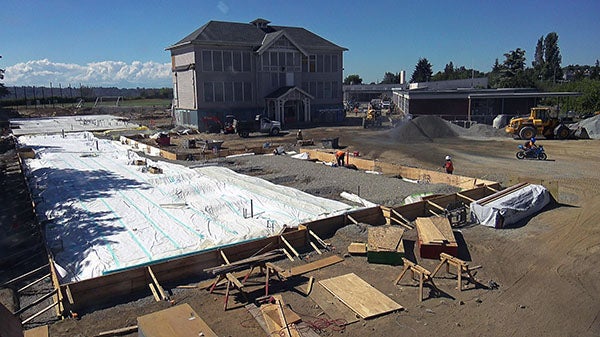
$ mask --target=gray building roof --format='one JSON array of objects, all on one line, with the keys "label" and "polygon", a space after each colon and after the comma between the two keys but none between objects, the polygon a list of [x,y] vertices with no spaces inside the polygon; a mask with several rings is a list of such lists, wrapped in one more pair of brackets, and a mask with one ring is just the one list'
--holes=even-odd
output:
[{"label": "gray building roof", "polygon": [[[297,27],[276,26],[266,25],[268,21],[260,19],[263,21],[254,20],[253,23],[242,23],[215,21],[210,21],[179,41],[173,45],[166,48],[167,51],[188,44],[216,44],[239,45],[252,46],[257,49],[265,43],[268,43],[272,38],[281,35],[272,33],[282,32],[302,48],[309,51],[316,50],[329,50],[344,51],[348,49],[339,46],[303,28]],[[261,25],[255,24],[257,21],[265,24]]]}]

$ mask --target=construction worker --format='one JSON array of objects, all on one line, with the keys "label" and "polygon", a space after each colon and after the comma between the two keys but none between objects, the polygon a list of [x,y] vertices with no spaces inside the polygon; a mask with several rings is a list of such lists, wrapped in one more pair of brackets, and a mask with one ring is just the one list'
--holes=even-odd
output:
[{"label": "construction worker", "polygon": [[452,174],[454,169],[452,159],[451,161],[451,156],[447,155],[445,158],[445,162],[443,166],[443,167],[448,174]]},{"label": "construction worker", "polygon": [[303,140],[302,130],[299,129],[297,133],[296,138],[298,140]]},{"label": "construction worker", "polygon": [[340,150],[336,151],[335,155],[338,167],[339,166],[345,166],[345,152]]}]

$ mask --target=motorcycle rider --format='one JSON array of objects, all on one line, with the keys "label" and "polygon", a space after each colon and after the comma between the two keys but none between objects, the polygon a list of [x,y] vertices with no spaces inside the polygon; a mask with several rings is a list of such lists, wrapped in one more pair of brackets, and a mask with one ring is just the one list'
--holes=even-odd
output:
[{"label": "motorcycle rider", "polygon": [[537,149],[536,140],[536,139],[537,138],[533,137],[528,141],[524,144],[525,153],[526,156],[529,156],[534,149]]}]

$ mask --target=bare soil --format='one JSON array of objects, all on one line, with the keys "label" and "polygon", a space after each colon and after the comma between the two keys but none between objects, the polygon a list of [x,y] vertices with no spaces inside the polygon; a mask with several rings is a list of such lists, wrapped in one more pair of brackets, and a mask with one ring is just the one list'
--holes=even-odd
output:
[{"label": "bare soil", "polygon": [[[280,284],[274,282],[272,291],[283,294],[283,300],[307,322],[314,322],[324,312],[313,302],[294,288],[305,288],[306,278],[312,275],[318,280],[353,272],[403,306],[405,310],[350,324],[341,332],[328,327],[318,331],[321,336],[425,336],[600,336],[600,230],[598,226],[600,195],[598,191],[600,184],[600,148],[595,140],[541,141],[548,155],[548,161],[516,160],[515,154],[519,141],[504,137],[486,138],[463,137],[431,138],[418,142],[399,142],[389,130],[348,127],[322,127],[303,130],[305,139],[314,139],[318,148],[321,139],[339,137],[340,145],[351,152],[359,151],[361,156],[398,164],[440,171],[445,154],[453,157],[456,174],[498,181],[506,185],[517,177],[533,177],[559,183],[558,202],[516,227],[500,230],[475,225],[460,229],[456,234],[460,248],[460,257],[482,267],[476,275],[483,285],[459,292],[454,278],[436,278],[436,283],[443,293],[436,297],[426,286],[426,298],[422,303],[417,300],[417,288],[406,278],[397,286],[392,283],[402,268],[368,263],[365,257],[347,256],[345,247],[361,233],[348,230],[326,239],[334,244],[335,251],[325,253],[345,255],[345,260],[341,263]],[[222,291],[213,294],[197,289],[177,289],[167,285],[176,303],[189,303],[219,336],[262,336],[266,335],[241,303],[230,302],[231,308],[224,312]],[[156,302],[149,296],[134,301],[85,314],[79,320],[67,319],[50,326],[50,336],[94,336],[100,332],[136,324],[136,317],[168,307],[167,302]],[[235,135],[203,135],[209,139],[223,139],[228,147],[269,143],[273,146],[282,145],[291,150],[296,142],[294,134],[285,134],[280,137],[254,136],[244,140]],[[408,230],[405,242],[408,254],[418,255],[414,243],[417,234]],[[431,271],[438,262],[433,260],[419,259],[420,263]],[[312,260],[322,257],[311,253],[305,258]],[[261,296],[263,290],[257,289],[251,296]],[[498,289],[490,289],[486,285],[498,284]]]}]

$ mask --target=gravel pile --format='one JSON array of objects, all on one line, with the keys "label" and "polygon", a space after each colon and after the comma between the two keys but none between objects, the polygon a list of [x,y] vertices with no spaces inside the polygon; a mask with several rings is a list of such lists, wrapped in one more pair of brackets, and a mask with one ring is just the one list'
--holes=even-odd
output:
[{"label": "gravel pile", "polygon": [[345,191],[351,193],[357,194],[361,197],[374,203],[392,207],[401,205],[405,197],[417,193],[429,192],[444,194],[453,193],[458,191],[456,187],[440,184],[415,184],[393,177],[367,173],[342,167],[331,167],[323,164],[281,156],[265,155],[263,156],[248,156],[226,159],[222,159],[219,163],[239,173],[259,177],[274,183],[292,187],[317,196],[343,201],[349,204],[355,204],[340,197],[340,193]]},{"label": "gravel pile", "polygon": [[508,137],[503,129],[496,129],[489,125],[483,124],[476,124],[467,129],[435,116],[420,116],[415,119],[403,122],[398,127],[386,131],[387,135],[396,141],[405,143],[429,141],[439,138],[466,137],[484,138],[495,137]]},{"label": "gravel pile", "polygon": [[596,116],[585,119],[579,122],[578,125],[579,128],[585,129],[589,138],[594,139],[600,139],[600,115],[596,115]]}]

